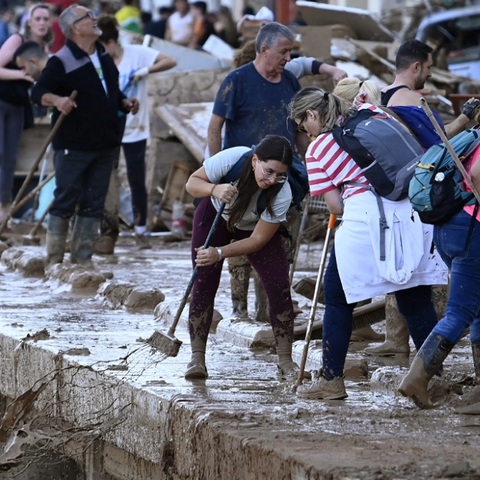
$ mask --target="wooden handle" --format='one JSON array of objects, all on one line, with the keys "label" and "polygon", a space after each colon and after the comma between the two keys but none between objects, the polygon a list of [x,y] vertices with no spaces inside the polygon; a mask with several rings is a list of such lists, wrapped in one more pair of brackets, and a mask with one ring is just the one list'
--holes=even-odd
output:
[{"label": "wooden handle", "polygon": [[[29,172],[17,194],[11,205],[9,210],[0,223],[0,234],[2,233],[12,215],[18,210],[17,205],[22,197],[40,162],[43,158],[46,151],[64,120],[65,114],[62,113],[58,118],[54,126],[47,137],[41,150],[37,158],[33,164]],[[74,101],[77,95],[77,91],[75,89],[70,96],[70,100]]]},{"label": "wooden handle", "polygon": [[472,191],[477,201],[480,203],[480,194],[479,192],[471,180],[471,179],[463,164],[460,160],[457,155],[435,117],[431,109],[426,100],[422,97],[420,100],[420,105],[430,119],[435,128],[435,129],[442,140],[453,159],[457,167],[462,174],[466,182]]}]

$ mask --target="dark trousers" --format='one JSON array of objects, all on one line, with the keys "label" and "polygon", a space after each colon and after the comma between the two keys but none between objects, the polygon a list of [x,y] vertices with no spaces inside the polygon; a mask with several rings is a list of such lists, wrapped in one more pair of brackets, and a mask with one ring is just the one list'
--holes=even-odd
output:
[{"label": "dark trousers", "polygon": [[24,122],[24,107],[16,106],[0,100],[0,203],[9,203],[12,198],[12,193],[14,178],[14,172],[17,159]]},{"label": "dark trousers", "polygon": [[128,180],[131,192],[133,213],[134,213],[135,225],[140,226],[145,226],[147,219],[147,206],[148,200],[145,182],[145,166],[146,140],[135,142],[122,144],[126,162]]},{"label": "dark trousers", "polygon": [[[267,294],[270,308],[270,320],[278,349],[285,350],[290,346],[293,338],[293,324],[294,316],[289,281],[289,266],[281,236],[278,231],[265,246],[256,252],[246,255],[249,261],[258,274]],[[219,285],[223,261],[206,267],[200,267],[192,291],[192,298],[190,303],[189,328],[192,347],[192,351],[205,351],[205,345],[212,320],[215,296]],[[193,223],[193,231],[191,249],[193,267],[195,267],[196,248],[203,246],[217,213],[209,197],[202,200],[195,212]],[[235,229],[234,233],[228,230],[225,221],[222,217],[209,246],[226,246],[233,240],[240,240],[249,237],[252,232]]]},{"label": "dark trousers", "polygon": [[[324,374],[327,378],[342,377],[344,366],[352,330],[353,317],[352,316],[356,303],[348,304],[343,289],[338,271],[334,249],[332,249],[324,280],[325,304],[325,312],[323,322],[323,364]],[[405,316],[410,334],[418,350],[437,323],[437,316],[431,298],[431,286],[420,286],[395,292],[396,298],[400,312]]]},{"label": "dark trousers", "polygon": [[75,213],[82,217],[102,218],[104,210],[104,204],[108,189],[113,162],[118,156],[119,147],[115,147],[96,151],[66,150],[55,151],[54,158],[54,164],[56,179],[56,187],[54,193],[54,202],[50,211],[51,215],[69,219]]}]

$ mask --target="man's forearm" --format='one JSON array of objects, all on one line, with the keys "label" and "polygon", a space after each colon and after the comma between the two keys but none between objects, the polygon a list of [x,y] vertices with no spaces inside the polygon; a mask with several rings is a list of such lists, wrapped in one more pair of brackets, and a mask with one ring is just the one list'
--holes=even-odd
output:
[{"label": "man's forearm", "polygon": [[445,129],[447,138],[450,139],[452,138],[459,133],[463,131],[470,120],[469,119],[466,115],[462,114],[449,124],[445,125]]},{"label": "man's forearm", "polygon": [[209,130],[208,135],[208,142],[209,152],[211,156],[212,156],[221,151],[221,131],[213,131]]}]

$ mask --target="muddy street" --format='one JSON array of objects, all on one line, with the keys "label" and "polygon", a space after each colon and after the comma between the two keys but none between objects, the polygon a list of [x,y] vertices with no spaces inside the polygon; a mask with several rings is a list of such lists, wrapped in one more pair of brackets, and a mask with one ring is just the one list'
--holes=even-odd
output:
[{"label": "muddy street", "polygon": [[[164,359],[144,343],[156,328],[165,328],[151,307],[132,308],[109,300],[95,289],[74,289],[66,282],[26,276],[1,264],[1,314],[0,349],[1,360],[0,393],[11,400],[34,386],[36,381],[50,379],[31,413],[46,414],[52,424],[85,427],[85,436],[66,443],[66,450],[92,475],[80,478],[148,479],[387,479],[480,478],[478,457],[480,417],[456,414],[456,408],[480,400],[480,387],[474,386],[472,360],[468,337],[464,338],[447,359],[443,376],[433,381],[433,398],[442,405],[435,410],[423,411],[395,393],[401,374],[406,373],[406,360],[400,368],[395,360],[368,358],[368,378],[346,376],[348,399],[340,401],[302,401],[292,393],[291,384],[278,376],[272,348],[245,348],[245,339],[233,330],[219,328],[210,336],[207,363],[210,377],[205,381],[187,381],[183,377],[190,354],[184,313],[176,335],[183,343],[178,357]],[[139,252],[131,239],[122,239],[114,256],[94,257],[98,271],[114,274],[107,282],[127,284],[143,289],[159,289],[172,307],[179,304],[191,273],[188,242],[166,244],[155,237],[152,250]],[[311,274],[319,260],[321,244],[302,245],[295,279]],[[228,273],[225,266],[215,306],[226,322],[231,310]],[[73,444],[89,443],[87,439],[101,441],[94,454],[95,461],[87,460],[88,448],[75,449]],[[367,343],[353,343],[348,358],[364,360],[361,352]],[[296,295],[303,312],[296,323],[306,322],[310,301]],[[25,443],[34,443],[35,426],[26,420]],[[57,441],[56,450],[66,442],[56,429]],[[253,312],[253,284],[248,309]],[[0,478],[12,478],[10,472],[1,472]],[[384,327],[384,322],[374,326],[380,332]],[[62,372],[52,379],[52,371]]]}]

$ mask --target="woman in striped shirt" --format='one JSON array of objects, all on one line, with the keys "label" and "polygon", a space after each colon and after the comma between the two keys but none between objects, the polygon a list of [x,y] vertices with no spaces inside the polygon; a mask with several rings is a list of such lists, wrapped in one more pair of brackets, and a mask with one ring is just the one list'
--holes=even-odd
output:
[{"label": "woman in striped shirt", "polygon": [[[309,399],[341,399],[347,397],[343,379],[343,369],[352,330],[353,310],[357,302],[394,291],[400,312],[406,317],[410,333],[418,350],[438,320],[431,299],[431,289],[429,285],[447,283],[446,267],[435,252],[431,253],[432,228],[424,225],[412,213],[408,199],[395,202],[382,198],[388,225],[386,243],[387,258],[383,263],[379,259],[379,212],[376,197],[369,189],[369,183],[351,156],[337,144],[331,132],[335,126],[355,112],[355,107],[341,98],[317,88],[307,87],[296,93],[290,105],[290,115],[296,122],[299,129],[316,138],[309,146],[306,157],[311,196],[323,195],[331,214],[342,215],[342,222],[336,233],[335,242],[325,274],[324,284],[325,296],[325,311],[323,327],[323,367],[318,377],[309,385],[298,387],[297,396]],[[368,104],[362,104],[357,107],[376,111],[378,107]]]}]

